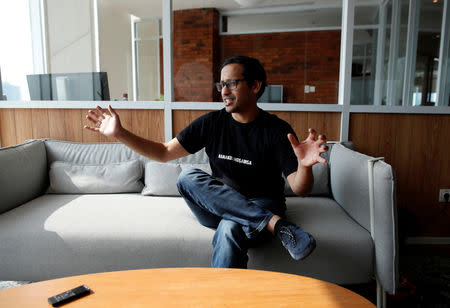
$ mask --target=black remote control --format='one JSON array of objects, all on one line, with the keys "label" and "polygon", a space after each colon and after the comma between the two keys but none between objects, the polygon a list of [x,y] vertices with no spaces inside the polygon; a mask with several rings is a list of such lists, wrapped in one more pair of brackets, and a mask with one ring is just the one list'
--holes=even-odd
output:
[{"label": "black remote control", "polygon": [[80,286],[59,294],[52,297],[48,298],[48,302],[54,307],[57,307],[69,302],[87,295],[90,294],[90,288],[85,285]]}]

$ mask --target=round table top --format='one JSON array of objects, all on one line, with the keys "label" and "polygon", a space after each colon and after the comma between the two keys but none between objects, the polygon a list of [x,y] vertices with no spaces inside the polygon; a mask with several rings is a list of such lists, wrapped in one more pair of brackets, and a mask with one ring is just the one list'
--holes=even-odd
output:
[{"label": "round table top", "polygon": [[87,285],[93,292],[89,295],[67,304],[63,307],[173,307],[303,307],[331,308],[356,307],[375,308],[373,304],[363,297],[349,290],[332,283],[301,276],[268,271],[233,269],[198,268],[165,268],[109,272],[69,277],[39,282],[0,291],[0,307],[51,307],[47,300],[50,297],[83,284]]}]

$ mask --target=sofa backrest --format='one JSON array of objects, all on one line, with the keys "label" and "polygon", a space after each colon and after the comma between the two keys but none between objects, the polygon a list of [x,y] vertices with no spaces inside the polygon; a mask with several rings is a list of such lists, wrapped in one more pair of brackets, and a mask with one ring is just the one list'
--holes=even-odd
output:
[{"label": "sofa backrest", "polygon": [[[82,143],[56,140],[48,139],[44,139],[45,146],[47,153],[47,157],[48,169],[53,162],[58,161],[66,162],[83,165],[88,164],[96,164],[100,165],[123,162],[137,159],[142,162],[143,166],[152,160],[133,151],[122,143],[115,142],[111,143]],[[196,153],[170,162],[171,163],[208,163],[208,157],[203,150]]]},{"label": "sofa backrest", "polygon": [[[398,283],[398,247],[397,216],[395,192],[395,179],[392,167],[383,161],[376,161],[373,166],[374,209],[373,215],[374,231],[372,235],[374,241],[375,251],[376,273],[384,289],[393,294]],[[337,144],[332,149],[330,156],[330,176],[332,193],[334,198],[338,203],[353,219],[370,232],[371,226],[368,162],[374,158],[354,151]]]},{"label": "sofa backrest", "polygon": [[35,140],[19,145],[0,149],[0,214],[14,208],[43,194],[48,185],[47,161],[44,143],[40,140]]}]

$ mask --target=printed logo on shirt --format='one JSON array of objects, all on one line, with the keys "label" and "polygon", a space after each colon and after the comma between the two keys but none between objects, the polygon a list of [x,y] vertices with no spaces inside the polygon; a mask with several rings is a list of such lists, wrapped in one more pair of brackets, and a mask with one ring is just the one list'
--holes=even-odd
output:
[{"label": "printed logo on shirt", "polygon": [[244,159],[238,158],[233,157],[229,155],[218,154],[218,158],[221,159],[232,161],[242,164],[248,165],[252,165],[252,161]]}]

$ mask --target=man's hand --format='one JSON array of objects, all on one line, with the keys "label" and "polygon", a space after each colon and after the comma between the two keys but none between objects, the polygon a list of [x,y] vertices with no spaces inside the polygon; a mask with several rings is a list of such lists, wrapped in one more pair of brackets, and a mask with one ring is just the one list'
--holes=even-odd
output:
[{"label": "man's hand", "polygon": [[108,107],[108,111],[106,111],[99,106],[96,107],[96,110],[89,110],[86,118],[90,121],[92,126],[85,125],[84,128],[88,129],[92,131],[99,132],[104,135],[108,137],[115,137],[119,134],[122,129],[119,116],[113,109],[110,104]]},{"label": "man's hand", "polygon": [[326,152],[329,148],[326,146],[322,146],[326,141],[326,137],[323,135],[319,135],[316,141],[316,131],[310,127],[309,131],[309,136],[303,141],[299,143],[293,134],[287,134],[299,163],[304,167],[310,167],[319,162],[322,163],[326,163],[326,160],[319,154]]}]

